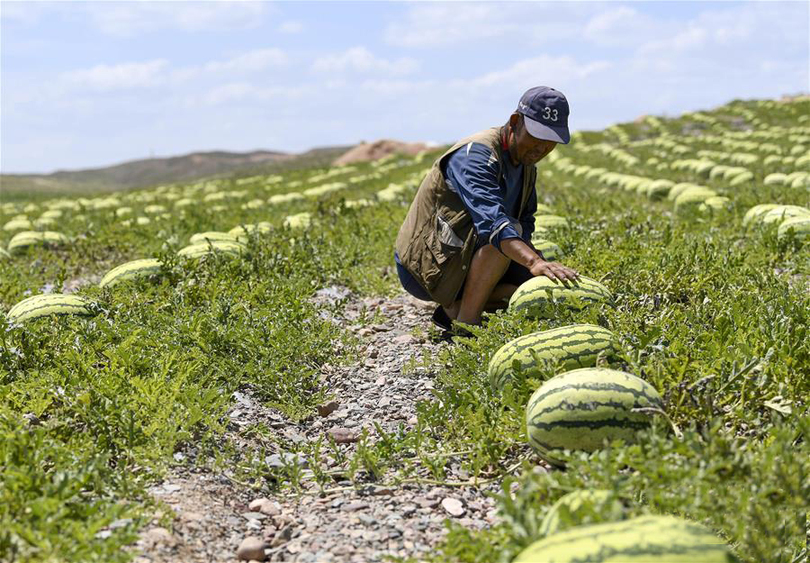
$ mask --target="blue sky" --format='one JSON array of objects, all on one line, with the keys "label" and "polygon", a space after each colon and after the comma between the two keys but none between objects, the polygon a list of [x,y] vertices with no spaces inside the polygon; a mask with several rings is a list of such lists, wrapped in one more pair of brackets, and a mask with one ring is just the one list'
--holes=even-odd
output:
[{"label": "blue sky", "polygon": [[411,141],[449,142],[478,130],[505,122],[525,89],[542,83],[562,90],[571,102],[571,130],[600,128],[645,114],[676,115],[685,111],[710,108],[736,98],[776,97],[810,90],[810,18],[808,2],[718,2],[410,3],[334,2],[329,3],[189,2],[10,2],[0,2],[0,170],[5,173],[41,172],[102,166],[150,156],[170,156],[202,150],[244,151],[262,149],[296,152],[313,147],[389,138]]}]

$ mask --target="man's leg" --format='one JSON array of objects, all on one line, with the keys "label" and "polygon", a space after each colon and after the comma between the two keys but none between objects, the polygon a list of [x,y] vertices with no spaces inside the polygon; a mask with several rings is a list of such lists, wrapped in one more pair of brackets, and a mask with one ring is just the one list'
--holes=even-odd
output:
[{"label": "man's leg", "polygon": [[[506,283],[498,284],[508,268],[511,260],[500,252],[492,244],[487,244],[477,250],[473,256],[460,303],[458,302],[458,312],[454,318],[460,322],[476,325],[481,323],[481,316],[484,309],[502,308],[505,299],[509,298],[516,289],[515,285]],[[448,313],[453,319],[453,311],[455,304]]]}]

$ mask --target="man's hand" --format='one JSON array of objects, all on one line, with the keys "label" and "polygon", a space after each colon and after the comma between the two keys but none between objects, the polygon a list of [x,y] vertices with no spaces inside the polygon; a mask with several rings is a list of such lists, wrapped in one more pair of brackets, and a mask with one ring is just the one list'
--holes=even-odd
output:
[{"label": "man's hand", "polygon": [[508,257],[529,269],[533,276],[544,275],[553,280],[560,281],[565,284],[576,281],[580,276],[577,272],[572,269],[555,262],[549,262],[544,260],[539,253],[533,246],[518,238],[510,238],[501,243],[502,252]]},{"label": "man's hand", "polygon": [[576,271],[556,262],[549,262],[544,260],[538,256],[536,260],[530,265],[529,269],[533,276],[537,276],[544,275],[550,279],[555,281],[559,281],[566,285],[568,281],[575,282],[580,276]]}]

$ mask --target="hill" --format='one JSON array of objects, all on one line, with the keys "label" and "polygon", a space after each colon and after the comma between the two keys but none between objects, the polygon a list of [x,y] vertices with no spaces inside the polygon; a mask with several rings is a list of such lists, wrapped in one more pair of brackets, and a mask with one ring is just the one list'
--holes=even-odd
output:
[{"label": "hill", "polygon": [[204,177],[213,177],[236,173],[267,173],[326,165],[349,150],[352,146],[337,146],[312,149],[299,154],[260,150],[246,153],[227,152],[223,151],[197,152],[175,157],[141,159],[101,168],[74,170],[63,170],[48,174],[0,174],[0,187],[5,194],[27,193],[83,192],[115,191],[158,184],[193,180]]}]

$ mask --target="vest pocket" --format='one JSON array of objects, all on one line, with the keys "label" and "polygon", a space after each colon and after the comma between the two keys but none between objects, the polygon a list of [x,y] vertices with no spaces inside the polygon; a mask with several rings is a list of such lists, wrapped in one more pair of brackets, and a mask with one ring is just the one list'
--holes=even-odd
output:
[{"label": "vest pocket", "polygon": [[422,253],[422,272],[428,290],[433,290],[447,274],[453,275],[450,271],[454,267],[449,263],[459,256],[464,246],[464,240],[456,234],[450,223],[438,212],[436,216],[435,228],[426,230],[425,235],[425,244],[429,252]]}]

